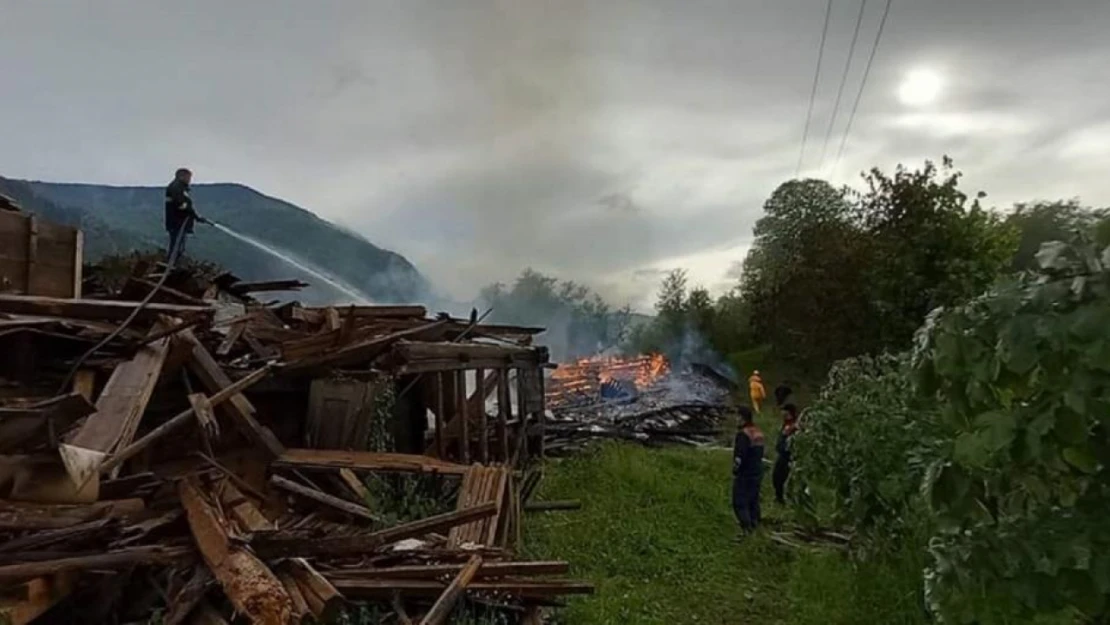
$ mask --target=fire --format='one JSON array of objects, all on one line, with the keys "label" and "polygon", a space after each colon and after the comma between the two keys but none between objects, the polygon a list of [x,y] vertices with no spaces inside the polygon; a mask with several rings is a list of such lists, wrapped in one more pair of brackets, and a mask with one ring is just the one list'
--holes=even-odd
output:
[{"label": "fire", "polygon": [[649,354],[629,357],[611,356],[596,356],[580,359],[572,363],[562,364],[552,373],[546,394],[548,403],[552,405],[564,404],[577,399],[588,399],[597,398],[602,384],[615,381],[630,382],[639,390],[644,390],[654,384],[670,371],[669,364],[663,354]]}]

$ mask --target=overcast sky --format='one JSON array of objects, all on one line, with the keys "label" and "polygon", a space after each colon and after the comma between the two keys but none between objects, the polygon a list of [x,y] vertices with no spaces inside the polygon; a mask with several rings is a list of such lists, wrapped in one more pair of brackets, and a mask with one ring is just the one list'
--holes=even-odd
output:
[{"label": "overcast sky", "polygon": [[[524,266],[597,285],[617,302],[647,306],[662,270],[685,266],[695,281],[718,291],[728,286],[730,265],[743,258],[764,198],[795,171],[825,8],[825,0],[488,0],[395,1],[337,0],[0,0],[0,176],[120,184],[164,184],[177,165],[191,165],[198,181],[236,181],[304,206],[410,258],[440,289],[465,298],[486,282],[511,280]],[[861,169],[953,155],[969,190],[985,190],[995,205],[1038,198],[1078,197],[1091,204],[1110,205],[1110,1],[1101,0],[894,0],[878,54],[839,168],[830,171],[885,0],[868,0],[855,59],[823,168],[821,153],[859,5],[858,0],[836,0],[803,172],[851,183]]]}]

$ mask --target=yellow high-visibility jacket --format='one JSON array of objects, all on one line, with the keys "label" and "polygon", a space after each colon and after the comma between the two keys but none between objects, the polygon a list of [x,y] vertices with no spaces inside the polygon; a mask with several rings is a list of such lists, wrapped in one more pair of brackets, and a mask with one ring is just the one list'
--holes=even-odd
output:
[{"label": "yellow high-visibility jacket", "polygon": [[766,392],[761,377],[757,375],[752,375],[749,379],[749,387],[751,399],[754,401],[763,401],[766,397]]}]

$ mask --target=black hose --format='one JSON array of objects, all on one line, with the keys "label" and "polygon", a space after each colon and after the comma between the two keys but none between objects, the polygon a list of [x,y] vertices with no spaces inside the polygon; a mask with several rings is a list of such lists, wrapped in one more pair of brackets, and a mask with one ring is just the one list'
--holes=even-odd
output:
[{"label": "black hose", "polygon": [[66,393],[80,367],[97,351],[119,336],[134,320],[138,315],[151,301],[157,292],[162,288],[181,255],[178,250],[186,232],[186,225],[182,224],[176,235],[166,261],[166,269],[154,287],[119,326],[95,345],[79,357],[72,366],[56,394],[61,395]]}]

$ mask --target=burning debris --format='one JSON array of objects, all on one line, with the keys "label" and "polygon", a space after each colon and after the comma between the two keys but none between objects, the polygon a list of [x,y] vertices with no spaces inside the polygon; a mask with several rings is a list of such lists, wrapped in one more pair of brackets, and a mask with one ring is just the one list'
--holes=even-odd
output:
[{"label": "burning debris", "polygon": [[606,438],[632,440],[647,444],[673,443],[700,446],[713,444],[721,433],[720,420],[727,410],[730,391],[735,387],[726,377],[705,364],[693,364],[676,371],[660,353],[633,357],[597,356],[562,365],[549,376],[546,397],[550,413],[546,425],[546,449],[549,455],[563,455],[577,451],[593,440]]}]

